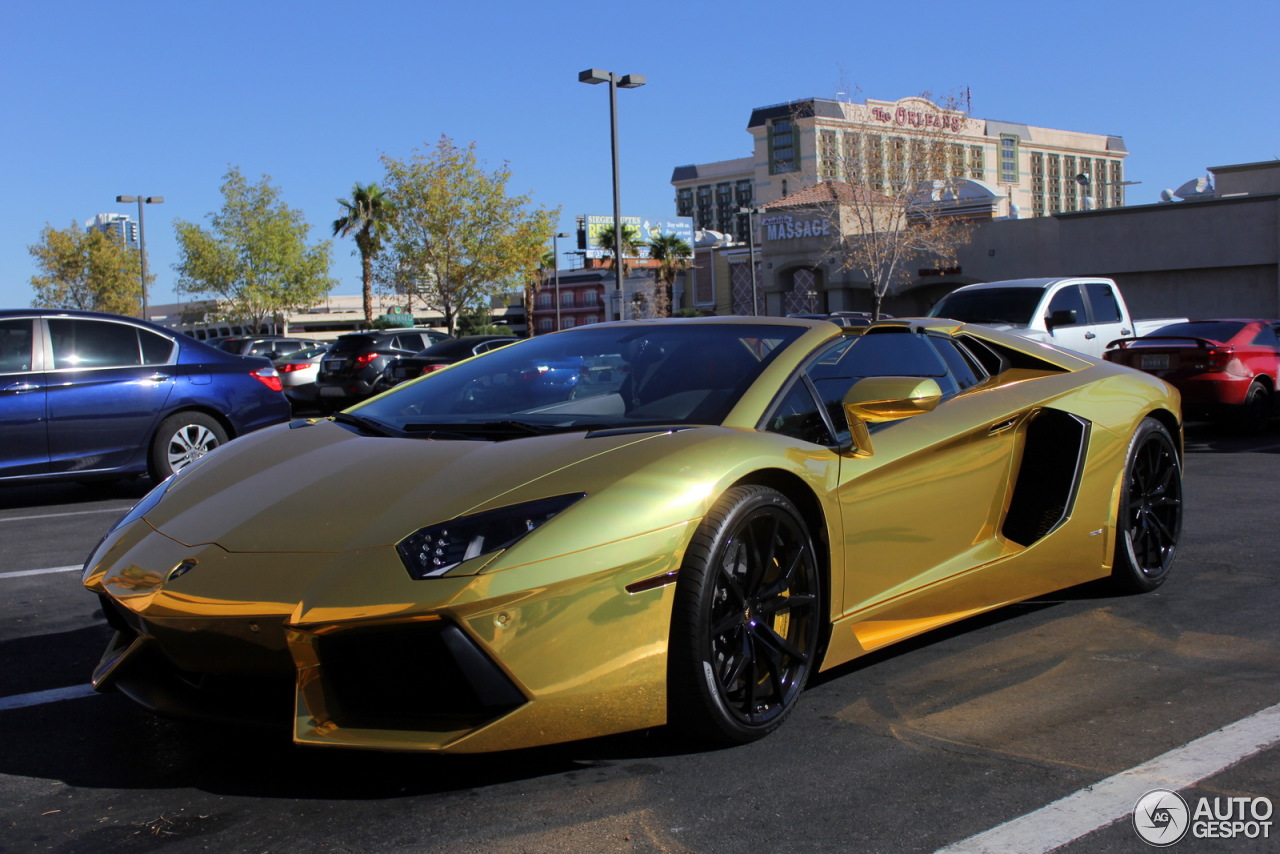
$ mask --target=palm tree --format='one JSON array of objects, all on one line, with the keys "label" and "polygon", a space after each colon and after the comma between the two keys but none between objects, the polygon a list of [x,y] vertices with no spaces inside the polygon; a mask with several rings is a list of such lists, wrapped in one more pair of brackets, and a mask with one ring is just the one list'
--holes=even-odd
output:
[{"label": "palm tree", "polygon": [[660,262],[656,275],[660,290],[658,316],[670,316],[673,303],[673,286],[678,273],[689,267],[692,250],[689,244],[674,234],[660,234],[649,241],[649,258]]},{"label": "palm tree", "polygon": [[[637,257],[639,249],[647,245],[640,237],[638,230],[631,226],[624,225],[621,229],[622,233],[621,248],[621,268],[624,279],[630,275],[630,267],[626,259]],[[615,266],[619,263],[619,253],[615,250],[614,228],[612,224],[600,228],[597,234],[596,240],[600,248],[612,256]]]},{"label": "palm tree", "polygon": [[529,338],[535,336],[535,325],[533,319],[536,294],[546,286],[547,282],[554,274],[557,264],[557,260],[552,250],[548,249],[542,255],[539,260],[537,278],[533,278],[526,282],[524,293],[524,304],[527,334]]},{"label": "palm tree", "polygon": [[345,210],[345,215],[333,222],[333,235],[345,237],[353,234],[361,258],[363,291],[363,305],[366,323],[371,325],[373,321],[372,302],[373,258],[379,253],[383,239],[391,232],[394,210],[390,201],[381,189],[375,184],[362,185],[357,182],[353,187],[350,199],[337,199],[338,204]]}]

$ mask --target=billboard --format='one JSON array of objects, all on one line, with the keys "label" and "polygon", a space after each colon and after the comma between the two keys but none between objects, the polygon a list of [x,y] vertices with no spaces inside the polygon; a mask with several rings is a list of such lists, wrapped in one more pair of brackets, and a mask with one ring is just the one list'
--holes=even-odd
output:
[{"label": "billboard", "polygon": [[[693,219],[682,217],[647,217],[621,216],[621,223],[623,230],[631,229],[639,233],[641,240],[646,242],[661,234],[673,234],[693,247]],[[589,215],[577,217],[579,245],[588,258],[604,258],[611,257],[609,253],[600,248],[598,237],[602,229],[613,227],[613,215]],[[640,248],[639,257],[648,258],[648,246]]]}]

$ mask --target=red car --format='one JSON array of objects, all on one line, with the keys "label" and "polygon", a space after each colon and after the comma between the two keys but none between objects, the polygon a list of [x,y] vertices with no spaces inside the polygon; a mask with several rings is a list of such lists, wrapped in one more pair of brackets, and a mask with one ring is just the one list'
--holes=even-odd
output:
[{"label": "red car", "polygon": [[1111,342],[1105,354],[1107,360],[1145,371],[1166,380],[1181,392],[1184,413],[1189,417],[1229,418],[1249,432],[1264,432],[1275,411],[1280,355],[1280,321],[1256,319],[1206,319],[1172,324],[1140,338],[1126,338]]}]

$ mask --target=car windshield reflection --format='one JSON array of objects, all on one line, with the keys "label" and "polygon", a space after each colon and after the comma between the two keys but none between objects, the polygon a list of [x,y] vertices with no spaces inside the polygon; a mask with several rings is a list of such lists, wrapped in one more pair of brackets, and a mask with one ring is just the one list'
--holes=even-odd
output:
[{"label": "car windshield reflection", "polygon": [[716,424],[722,422],[735,403],[779,352],[807,330],[802,326],[690,323],[657,326],[603,325],[524,340],[404,385],[357,408],[361,417],[376,420],[407,435],[446,438],[503,438],[548,432],[656,425]]}]

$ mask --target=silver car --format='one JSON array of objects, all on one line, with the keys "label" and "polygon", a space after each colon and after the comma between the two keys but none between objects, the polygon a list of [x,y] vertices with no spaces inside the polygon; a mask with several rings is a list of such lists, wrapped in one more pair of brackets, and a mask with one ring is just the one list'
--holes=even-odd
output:
[{"label": "silver car", "polygon": [[324,342],[290,354],[273,362],[281,381],[283,392],[294,407],[314,405],[317,400],[316,380],[321,359],[331,346]]}]

